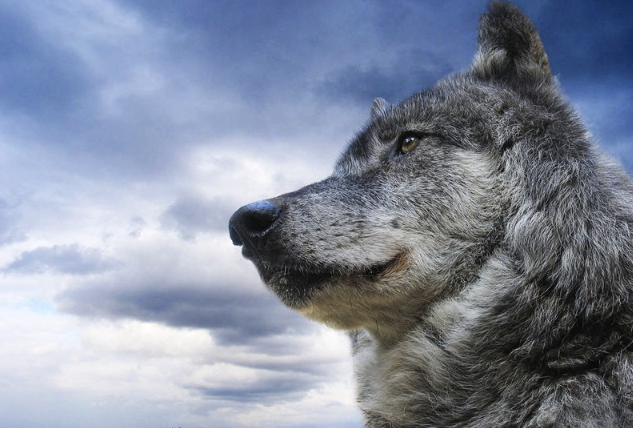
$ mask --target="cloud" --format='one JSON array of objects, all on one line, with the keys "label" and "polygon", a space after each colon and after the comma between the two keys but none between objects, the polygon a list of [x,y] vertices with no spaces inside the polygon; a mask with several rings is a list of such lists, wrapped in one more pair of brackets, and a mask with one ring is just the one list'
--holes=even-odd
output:
[{"label": "cloud", "polygon": [[113,2],[105,1],[88,2],[73,0],[61,5],[47,1],[9,2],[0,9],[0,20],[7,35],[2,38],[9,53],[0,65],[0,81],[5,89],[0,106],[3,116],[21,122],[21,126],[10,129],[13,139],[21,139],[26,146],[44,153],[38,153],[38,159],[46,159],[48,168],[59,167],[68,161],[79,174],[107,178],[155,175],[174,166],[178,156],[172,156],[173,144],[184,143],[185,129],[195,130],[196,119],[209,103],[195,93],[207,92],[197,88],[196,80],[185,75],[166,49],[170,48],[159,28],[147,26],[141,17]]},{"label": "cloud", "polygon": [[220,231],[224,232],[227,228],[228,219],[235,209],[235,203],[231,200],[217,198],[211,199],[197,195],[188,195],[180,198],[173,203],[161,216],[161,225],[167,229],[177,230],[183,239],[188,240],[194,239],[199,232]]},{"label": "cloud", "polygon": [[[581,80],[588,84],[617,76],[630,82],[632,78],[633,56],[622,53],[633,51],[633,29],[629,23],[622,19],[623,16],[630,16],[633,12],[633,4],[626,2],[618,2],[600,3],[587,1],[572,4],[565,2],[544,2],[535,17],[551,61],[553,71],[561,76],[562,81]],[[563,15],[569,19],[560,20]]]},{"label": "cloud", "polygon": [[[610,81],[603,81],[589,85],[584,84],[582,90],[575,85],[571,89],[582,94],[574,98],[573,103],[580,112],[586,124],[591,131],[597,143],[610,154],[619,158],[629,171],[633,171],[633,159],[630,147],[633,143],[633,123],[629,120],[630,112],[633,107],[633,90],[623,81],[616,82]],[[609,93],[610,88],[619,88],[612,93]]]},{"label": "cloud", "polygon": [[386,68],[382,63],[380,68],[376,65],[371,68],[367,69],[352,66],[343,70],[338,71],[316,86],[314,90],[316,93],[328,95],[336,102],[353,102],[360,105],[370,106],[373,99],[379,96],[389,102],[396,103],[425,88],[434,84],[441,78],[454,71],[454,67],[443,60],[432,51],[420,52],[416,50],[405,56],[412,58],[425,58],[424,62],[413,61],[405,67],[400,67],[391,65]]},{"label": "cloud", "polygon": [[210,386],[197,386],[193,388],[203,394],[210,397],[220,397],[225,400],[249,403],[255,402],[264,403],[273,403],[283,400],[295,400],[301,397],[313,383],[313,379],[302,373],[288,371],[284,372],[278,372],[233,366],[229,364],[220,364],[211,368],[206,375],[212,381]]},{"label": "cloud", "polygon": [[90,317],[127,318],[158,322],[177,327],[203,328],[213,331],[214,336],[223,343],[246,343],[257,338],[288,333],[305,332],[315,328],[313,324],[286,308],[262,288],[261,292],[232,291],[231,284],[195,284],[162,282],[138,284],[131,284],[123,278],[108,278],[107,283],[90,286],[82,285],[65,291],[58,296],[57,301],[60,309],[73,314]]},{"label": "cloud", "polygon": [[0,75],[0,84],[3,88],[3,95],[0,99],[0,106],[13,112],[55,119],[59,113],[71,108],[74,101],[84,96],[92,84],[81,61],[72,53],[50,39],[45,38],[35,27],[33,23],[11,5],[3,4],[0,8],[0,50],[3,54],[2,71]]},{"label": "cloud", "polygon": [[104,257],[100,250],[92,248],[83,248],[76,244],[69,245],[57,245],[50,247],[41,247],[28,251],[22,252],[19,257],[4,268],[4,272],[15,272],[23,274],[34,274],[50,271],[67,274],[80,275],[103,272],[111,269],[116,265],[115,261]]}]

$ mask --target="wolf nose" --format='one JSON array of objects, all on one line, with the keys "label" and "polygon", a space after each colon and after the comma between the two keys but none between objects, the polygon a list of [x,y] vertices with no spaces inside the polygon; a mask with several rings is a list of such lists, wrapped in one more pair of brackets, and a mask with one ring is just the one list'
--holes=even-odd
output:
[{"label": "wolf nose", "polygon": [[261,237],[271,228],[273,224],[279,217],[281,212],[281,208],[273,202],[267,200],[263,200],[246,205],[237,210],[231,217],[229,221],[229,233],[233,244],[239,246],[245,243],[251,244]]}]

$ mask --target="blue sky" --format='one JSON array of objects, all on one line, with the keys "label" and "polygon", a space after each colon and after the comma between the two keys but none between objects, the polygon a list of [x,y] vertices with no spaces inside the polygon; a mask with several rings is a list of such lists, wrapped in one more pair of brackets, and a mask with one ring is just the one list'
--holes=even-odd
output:
[{"label": "blue sky", "polygon": [[[7,427],[113,427],[358,427],[361,422],[355,404],[346,336],[305,320],[279,304],[260,283],[255,270],[231,244],[225,227],[230,213],[243,204],[292,190],[326,175],[346,143],[366,121],[372,99],[379,96],[395,102],[470,64],[475,51],[477,19],[486,8],[486,1],[331,1],[5,0],[0,3],[0,330],[0,418]],[[523,1],[517,2],[537,24],[562,90],[583,116],[600,147],[633,171],[633,3],[622,1]]]}]

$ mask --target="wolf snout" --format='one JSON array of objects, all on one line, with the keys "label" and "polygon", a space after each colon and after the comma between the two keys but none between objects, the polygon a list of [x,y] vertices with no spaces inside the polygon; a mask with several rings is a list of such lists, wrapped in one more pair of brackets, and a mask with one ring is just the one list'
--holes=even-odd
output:
[{"label": "wolf snout", "polygon": [[234,245],[247,247],[249,249],[253,250],[257,248],[259,242],[273,226],[281,213],[281,208],[276,204],[269,200],[263,200],[246,205],[237,210],[231,217],[229,221],[229,229],[230,237]]}]

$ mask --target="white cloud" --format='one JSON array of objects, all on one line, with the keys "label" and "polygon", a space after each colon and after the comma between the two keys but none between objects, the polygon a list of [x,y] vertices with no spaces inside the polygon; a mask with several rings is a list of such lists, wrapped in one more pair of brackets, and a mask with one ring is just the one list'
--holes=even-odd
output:
[{"label": "white cloud", "polygon": [[[157,324],[130,320],[113,321],[83,320],[57,314],[50,310],[39,312],[26,302],[14,301],[0,309],[7,318],[0,328],[5,344],[0,351],[0,358],[3,363],[0,369],[0,409],[15,426],[33,420],[33,413],[16,414],[8,405],[15,404],[8,396],[28,399],[54,415],[46,426],[86,427],[88,415],[103,417],[89,426],[105,427],[136,420],[135,426],[172,426],[205,427],[213,420],[219,426],[242,426],[259,427],[263,420],[270,426],[317,426],[333,419],[330,413],[323,414],[320,405],[325,404],[338,412],[338,419],[358,420],[353,404],[350,371],[345,337],[331,331],[319,330],[308,336],[284,338],[286,345],[296,350],[294,354],[275,357],[251,352],[248,346],[223,347],[215,343],[208,331],[200,329],[180,329]],[[286,399],[283,391],[270,393],[278,399],[252,393],[286,382],[301,384],[302,378],[306,380],[306,390],[294,388]],[[320,368],[311,375],[284,368],[302,365],[307,357],[309,364]],[[208,393],[215,390],[235,393],[225,397]],[[72,400],[54,413],[53,408],[64,400]]]}]

